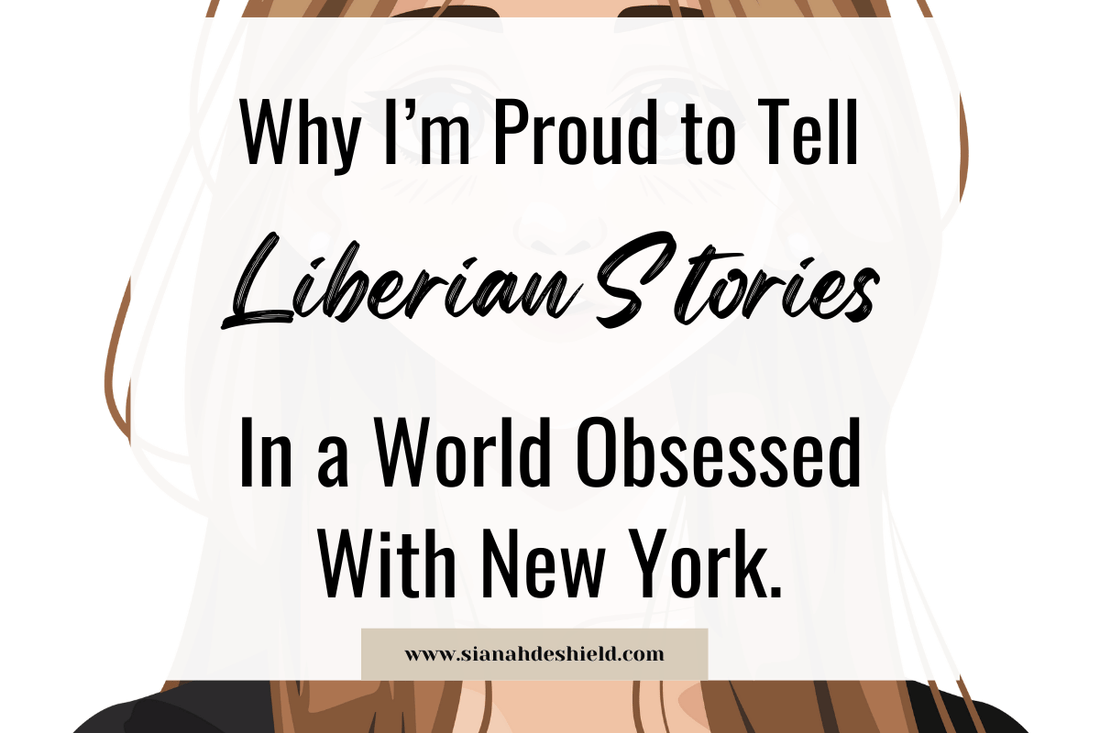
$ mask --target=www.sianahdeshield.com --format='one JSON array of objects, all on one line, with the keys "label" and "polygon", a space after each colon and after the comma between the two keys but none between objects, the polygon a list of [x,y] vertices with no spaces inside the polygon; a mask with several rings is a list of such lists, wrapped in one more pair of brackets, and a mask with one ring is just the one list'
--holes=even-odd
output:
[{"label": "www.sianahdeshield.com", "polygon": [[518,647],[506,649],[487,649],[475,647],[467,649],[404,649],[408,662],[549,662],[555,663],[578,662],[665,662],[664,649],[619,649],[615,646],[605,647],[601,645],[596,648],[572,647],[550,649],[539,646],[532,648]]}]

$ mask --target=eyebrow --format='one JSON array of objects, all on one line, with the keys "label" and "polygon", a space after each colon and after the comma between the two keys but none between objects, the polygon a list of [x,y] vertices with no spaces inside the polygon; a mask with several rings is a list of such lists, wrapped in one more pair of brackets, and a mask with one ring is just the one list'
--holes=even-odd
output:
[{"label": "eyebrow", "polygon": [[[472,5],[455,5],[451,4],[446,7],[439,17],[458,18],[500,18],[499,14],[493,9],[488,7]],[[392,17],[399,18],[430,17],[435,17],[442,6],[435,6],[416,9],[399,14]]]},{"label": "eyebrow", "polygon": [[[625,8],[619,13],[618,18],[669,18],[673,17],[671,5],[667,4],[655,5],[633,6]],[[682,17],[704,17],[702,10],[695,8],[685,7],[681,5],[679,9]]]}]

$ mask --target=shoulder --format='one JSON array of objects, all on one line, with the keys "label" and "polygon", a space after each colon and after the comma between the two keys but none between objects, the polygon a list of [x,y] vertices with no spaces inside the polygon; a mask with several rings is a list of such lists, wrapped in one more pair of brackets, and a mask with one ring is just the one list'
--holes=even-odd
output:
[{"label": "shoulder", "polygon": [[274,728],[270,698],[270,687],[268,682],[192,682],[134,701],[112,706],[95,715],[78,728],[76,733],[199,733],[273,733]]}]

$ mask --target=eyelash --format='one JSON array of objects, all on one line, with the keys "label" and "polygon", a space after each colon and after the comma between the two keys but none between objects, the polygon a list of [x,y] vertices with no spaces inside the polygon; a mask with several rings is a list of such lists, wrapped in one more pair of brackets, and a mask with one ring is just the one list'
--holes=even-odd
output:
[{"label": "eyelash", "polygon": [[[385,120],[384,101],[386,97],[402,100],[413,99],[417,102],[416,118],[434,117],[441,114],[450,117],[453,110],[424,110],[425,97],[454,95],[457,104],[465,104],[471,109],[464,114],[470,126],[470,147],[474,148],[482,136],[490,116],[492,96],[477,85],[463,79],[447,77],[433,77],[416,81],[385,93],[369,92],[370,101],[357,105],[367,113],[365,120],[367,125],[381,134],[385,134]],[[414,163],[420,163],[420,156],[399,143],[397,147],[404,159]],[[413,133],[419,142],[420,130],[414,128]],[[397,122],[404,122],[403,109],[397,113],[402,116]],[[481,112],[480,116],[474,116],[472,112]]]}]

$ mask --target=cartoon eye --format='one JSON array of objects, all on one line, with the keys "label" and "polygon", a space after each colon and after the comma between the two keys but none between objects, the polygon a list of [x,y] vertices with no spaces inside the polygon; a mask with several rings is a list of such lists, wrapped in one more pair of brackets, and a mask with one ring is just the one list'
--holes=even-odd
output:
[{"label": "cartoon eye", "polygon": [[[493,97],[480,87],[468,81],[450,77],[432,77],[418,80],[403,87],[371,94],[372,100],[359,106],[368,112],[366,123],[385,134],[385,98],[397,99],[397,116],[395,128],[395,140],[401,156],[412,163],[422,163],[424,120],[446,119],[450,124],[437,122],[428,126],[431,137],[431,164],[443,163],[442,134],[448,135],[447,160],[450,164],[460,164],[463,137],[465,136],[470,162],[488,149],[491,136],[486,133],[492,122]],[[405,101],[415,100],[415,109],[412,119],[406,119]],[[462,124],[459,119],[465,120],[465,132]]]},{"label": "cartoon eye", "polygon": [[709,117],[719,114],[733,118],[736,125],[740,120],[740,115],[731,93],[706,85],[698,84],[693,80],[680,77],[667,77],[658,79],[650,79],[625,92],[616,101],[619,105],[617,114],[626,120],[647,115],[649,99],[656,100],[657,155],[658,163],[685,163],[685,127],[682,119],[686,114],[688,105],[693,103],[696,116]]}]

